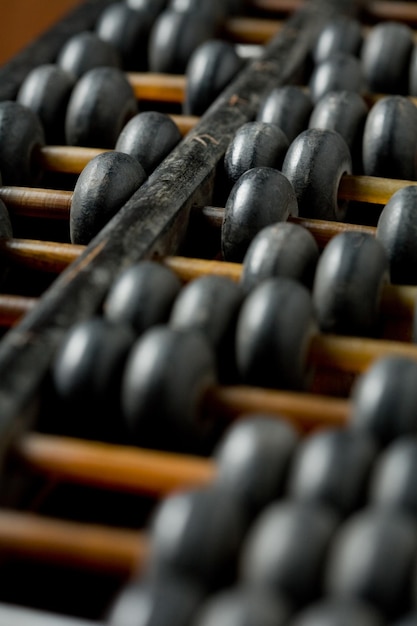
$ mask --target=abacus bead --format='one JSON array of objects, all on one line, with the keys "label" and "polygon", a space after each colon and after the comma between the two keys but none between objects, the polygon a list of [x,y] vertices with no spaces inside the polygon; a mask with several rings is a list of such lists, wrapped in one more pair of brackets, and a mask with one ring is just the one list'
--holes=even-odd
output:
[{"label": "abacus bead", "polygon": [[258,626],[283,626],[288,623],[288,619],[290,612],[287,601],[279,594],[272,594],[245,587],[234,587],[213,595],[202,605],[193,624],[197,626],[243,626],[251,624]]},{"label": "abacus bead", "polygon": [[409,70],[409,87],[408,91],[409,95],[413,96],[417,96],[417,46],[414,44],[410,59]]},{"label": "abacus bead", "polygon": [[286,177],[276,169],[267,167],[257,167],[245,172],[234,185],[226,202],[224,219],[221,232],[221,240],[222,252],[225,260],[241,262],[252,239],[262,228],[272,223],[287,220],[290,215],[298,215],[297,200],[292,186]]},{"label": "abacus bead", "polygon": [[313,288],[313,300],[320,329],[325,332],[360,335],[374,332],[379,312],[379,305],[382,288],[387,279],[388,267],[387,256],[381,243],[370,235],[352,231],[346,231],[336,236],[327,244],[318,261]]},{"label": "abacus bead", "polygon": [[408,93],[408,75],[410,59],[413,47],[413,31],[406,24],[385,21],[373,26],[365,38],[361,53],[363,72],[369,89],[374,92],[392,94],[390,93],[403,94]]},{"label": "abacus bead", "polygon": [[161,584],[152,584],[148,581],[140,581],[134,580],[126,585],[116,596],[107,612],[105,623],[109,626],[164,626],[168,623],[172,626],[188,626],[195,615],[201,602],[202,593],[194,585],[179,579],[172,579]]},{"label": "abacus bead", "polygon": [[114,47],[118,52],[121,58],[121,62],[124,69],[130,71],[141,71],[146,70],[148,65],[147,58],[148,37],[151,25],[151,15],[146,10],[141,11],[130,8],[125,2],[116,2],[107,6],[101,13],[95,27],[95,31],[99,38]]},{"label": "abacus bead", "polygon": [[293,280],[281,277],[268,279],[252,290],[243,303],[238,320],[236,335],[236,359],[239,372],[244,382],[260,386],[293,389],[303,389],[306,383],[306,358],[309,341],[316,328],[310,294],[306,288]]},{"label": "abacus bead", "polygon": [[37,183],[41,175],[40,169],[36,164],[34,157],[35,152],[45,144],[44,132],[38,116],[30,109],[16,102],[4,101],[0,103],[0,169],[3,185],[33,185]]},{"label": "abacus bead", "polygon": [[53,388],[60,405],[61,416],[65,415],[62,427],[65,432],[81,436],[111,436],[112,430],[115,431],[119,406],[119,399],[122,369],[134,337],[127,327],[112,324],[100,317],[93,317],[75,324],[67,332],[57,352],[52,365],[52,375]]},{"label": "abacus bead", "polygon": [[329,130],[309,129],[302,132],[292,143],[289,148],[283,164],[282,171],[294,188],[298,203],[300,215],[313,218],[332,220],[342,220],[346,211],[346,205],[338,202],[338,191],[340,180],[344,174],[352,174],[352,163],[349,149],[345,141],[339,133]]},{"label": "abacus bead", "polygon": [[269,167],[277,169],[281,169],[284,158],[289,145],[288,139],[279,127],[270,123],[255,121],[244,123],[237,131],[236,131],[226,151],[224,159],[224,166],[229,181],[234,185],[244,172],[255,167]]},{"label": "abacus bead", "polygon": [[301,226],[288,222],[282,222],[264,227],[252,240],[244,257],[241,278],[241,284],[244,291],[248,292],[265,279],[275,277],[282,276],[296,280],[311,288],[319,255],[319,250],[316,241],[311,233]]},{"label": "abacus bead", "polygon": [[171,576],[180,576],[207,589],[218,588],[234,578],[238,553],[246,527],[245,515],[231,495],[210,485],[209,487],[179,492],[165,498],[158,507],[150,529],[151,549],[148,567],[150,579],[158,580]]},{"label": "abacus bead", "polygon": [[417,107],[404,96],[388,96],[378,101],[369,112],[365,125],[363,137],[363,162],[365,175],[395,178],[407,180],[415,180],[417,176]]},{"label": "abacus bead", "polygon": [[[2,200],[0,202],[0,239],[9,239],[13,237],[13,233],[12,226],[10,218],[9,213],[6,206]],[[7,275],[9,263],[6,257],[3,256],[0,266],[0,280],[3,280]],[[1,185],[1,174],[0,176],[0,187]]]},{"label": "abacus bead", "polygon": [[117,276],[110,289],[103,304],[104,316],[114,323],[128,324],[139,335],[155,324],[164,323],[168,320],[172,305],[181,288],[181,283],[177,275],[168,268],[156,262],[143,260],[125,269]]},{"label": "abacus bead", "polygon": [[392,623],[392,626],[417,626],[417,613],[410,613]]},{"label": "abacus bead", "polygon": [[22,83],[16,98],[17,102],[29,108],[37,114],[44,128],[46,141],[51,144],[60,144],[64,142],[64,131],[66,108],[75,80],[72,75],[55,64],[45,64],[34,67],[28,74]]},{"label": "abacus bead", "polygon": [[322,567],[328,545],[335,528],[336,518],[325,507],[308,505],[291,501],[279,501],[268,506],[259,515],[251,527],[242,549],[242,581],[257,589],[263,589],[284,594],[298,606],[315,599],[320,592]]},{"label": "abacus bead", "polygon": [[317,64],[330,57],[335,53],[342,52],[358,56],[361,48],[363,38],[362,35],[362,27],[359,20],[343,15],[330,20],[321,31],[317,39],[312,52],[314,62]]},{"label": "abacus bead", "polygon": [[208,275],[193,280],[184,286],[174,303],[170,318],[170,325],[175,328],[181,329],[193,329],[204,333],[215,348],[219,348],[241,303],[242,295],[237,283],[225,277],[213,275]]},{"label": "abacus bead", "polygon": [[321,62],[314,69],[309,82],[309,86],[313,102],[317,103],[326,93],[344,90],[352,92],[360,92],[363,87],[363,78],[361,68],[361,63],[357,57],[343,53],[335,53],[335,54]]},{"label": "abacus bead", "polygon": [[410,186],[398,190],[390,199],[383,209],[378,220],[376,236],[386,250],[389,262],[391,282],[417,285],[417,253],[415,243],[417,235],[416,213],[417,199],[417,187]]},{"label": "abacus bead", "polygon": [[380,454],[373,472],[370,488],[369,501],[379,507],[385,507],[403,511],[417,517],[417,494],[415,486],[415,478],[417,470],[417,441],[415,436],[403,436],[395,440]]},{"label": "abacus bead", "polygon": [[184,113],[188,115],[202,115],[243,66],[243,62],[236,52],[234,45],[224,41],[211,39],[198,46],[191,55],[186,68],[187,81],[185,97],[183,108]]},{"label": "abacus bead", "polygon": [[125,125],[137,112],[137,103],[132,88],[123,73],[119,69],[101,67],[89,71],[76,83],[68,105],[65,124],[66,137],[68,145],[86,146],[102,148],[113,148],[121,131]]},{"label": "abacus bead", "polygon": [[368,109],[363,99],[358,93],[346,91],[336,91],[327,93],[317,103],[314,108],[309,121],[309,128],[317,128],[331,130],[338,132],[345,140],[350,150],[354,167],[358,172],[362,167],[354,165],[358,159],[362,160],[362,137]]},{"label": "abacus bead", "polygon": [[214,451],[217,469],[216,480],[220,488],[231,491],[243,504],[252,518],[263,508],[282,494],[287,475],[288,467],[299,440],[298,434],[288,421],[276,416],[248,414],[230,427],[225,433]]},{"label": "abacus bead", "polygon": [[56,62],[59,67],[73,75],[77,79],[90,70],[96,67],[104,66],[117,68],[121,68],[121,59],[119,53],[115,47],[99,38],[96,33],[88,31],[83,31],[72,36],[64,45],[58,54]]},{"label": "abacus bead", "polygon": [[215,361],[213,351],[202,334],[191,331],[180,331],[164,326],[155,326],[144,333],[133,346],[124,372],[122,392],[122,410],[132,441],[144,445],[153,445],[160,448],[194,449],[207,434],[212,425],[200,421],[198,414],[204,394],[216,381]]},{"label": "abacus bead", "polygon": [[290,469],[288,483],[288,493],[289,497],[304,501],[321,503],[335,509],[339,514],[346,515],[361,505],[365,499],[366,487],[373,462],[377,453],[377,447],[372,437],[352,431],[337,429],[326,429],[311,434],[301,442],[297,449]]},{"label": "abacus bead", "polygon": [[156,111],[144,111],[136,115],[127,122],[120,134],[115,145],[115,150],[129,154],[136,158],[148,175],[153,171],[181,140],[181,134],[175,122],[166,114]]},{"label": "abacus bead", "polygon": [[379,442],[383,445],[402,435],[417,433],[417,422],[415,408],[417,404],[417,362],[403,357],[388,356],[379,359],[363,374],[357,380],[352,390],[352,409],[350,423],[351,427],[368,432]]},{"label": "abacus bead", "polygon": [[308,93],[300,87],[292,85],[288,85],[272,89],[270,93],[264,98],[259,109],[256,119],[263,122],[272,123],[281,128],[290,143],[304,130],[307,128],[309,118],[313,107],[313,103]]},{"label": "abacus bead", "polygon": [[204,14],[197,11],[183,12],[166,9],[158,17],[151,31],[149,45],[149,62],[150,70],[154,72],[184,74],[189,60],[194,50],[205,41],[212,38],[216,31],[213,21]]},{"label": "abacus bead", "polygon": [[144,11],[150,15],[153,21],[165,8],[168,0],[125,0],[126,4],[131,8],[135,10]]},{"label": "abacus bead", "polygon": [[77,179],[71,203],[70,216],[70,235],[72,243],[81,244],[87,244],[117,212],[146,179],[146,174],[138,162],[131,156],[118,152],[104,152],[95,157],[86,165]]},{"label": "abacus bead", "polygon": [[367,603],[351,599],[339,600],[333,599],[324,599],[311,605],[296,615],[294,619],[289,622],[289,626],[347,626],[351,625],[360,626],[384,626],[386,623],[381,614]]},{"label": "abacus bead", "polygon": [[391,617],[407,609],[410,600],[411,572],[416,546],[416,532],[412,520],[399,512],[368,508],[348,518],[339,528],[331,544],[327,561],[325,576],[326,592],[337,598],[352,598],[368,602]]},{"label": "abacus bead", "polygon": [[187,12],[194,11],[202,13],[208,17],[213,19],[216,23],[220,23],[225,20],[228,12],[227,9],[227,3],[222,0],[212,0],[208,4],[206,0],[169,0],[167,8],[181,12]]}]

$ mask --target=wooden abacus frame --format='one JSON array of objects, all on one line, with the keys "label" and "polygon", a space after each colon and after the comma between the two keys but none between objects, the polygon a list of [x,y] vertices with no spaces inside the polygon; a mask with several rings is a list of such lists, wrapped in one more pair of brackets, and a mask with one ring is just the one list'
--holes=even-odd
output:
[{"label": "wooden abacus frame", "polygon": [[[70,325],[95,313],[115,276],[125,267],[142,258],[162,259],[177,254],[185,238],[193,207],[211,205],[216,170],[235,131],[254,116],[262,98],[273,86],[294,82],[301,76],[313,41],[321,26],[332,16],[344,11],[354,13],[360,9],[354,0],[312,0],[286,20],[279,33],[266,47],[262,57],[252,62],[223,93],[178,146],[86,249],[76,251],[76,257],[21,321],[0,341],[0,467],[11,452],[33,470],[78,480],[83,471],[82,464],[73,467],[73,475],[62,451],[86,458],[90,452],[90,481],[99,480],[100,463],[94,455],[104,453],[104,447],[82,449],[83,444],[50,439],[26,434],[37,412],[39,391],[56,347]],[[36,553],[49,550],[50,558],[70,558],[71,551],[85,567],[119,567],[125,575],[131,572],[139,554],[145,555],[146,546],[134,532],[114,531],[123,548],[118,554],[105,546],[112,534],[93,529],[78,527],[79,539],[74,545],[66,545],[65,531],[70,529],[70,524],[60,526],[28,516],[26,522],[18,515],[0,513],[0,546],[8,543],[11,550]],[[73,33],[92,27],[98,15],[111,0],[89,0],[29,48],[0,70],[0,100],[13,99],[21,82],[28,71],[38,64],[52,61],[65,40]],[[305,397],[303,408],[306,412],[305,425],[316,421],[320,412],[322,420],[340,424],[346,421],[349,408],[346,400],[330,399],[327,413],[321,398]],[[237,390],[226,390],[211,398],[212,405],[225,411],[231,406],[232,413],[251,406],[256,389],[239,399]],[[129,481],[125,482],[126,468],[137,462],[138,473],[143,471],[139,456],[128,450],[113,450],[115,460],[118,452],[121,470],[106,487],[129,489]],[[211,478],[214,467],[190,460],[197,483]],[[282,394],[280,401],[290,414],[297,415],[295,396]],[[256,0],[264,9],[276,7],[275,1]],[[277,397],[264,393],[264,400],[276,408]],[[84,551],[94,533],[98,540],[89,551]],[[293,8],[293,2],[282,2],[283,10]],[[42,543],[49,531],[51,538],[49,547]],[[158,494],[171,489],[163,483]],[[175,459],[166,457],[164,462],[173,463]]]}]

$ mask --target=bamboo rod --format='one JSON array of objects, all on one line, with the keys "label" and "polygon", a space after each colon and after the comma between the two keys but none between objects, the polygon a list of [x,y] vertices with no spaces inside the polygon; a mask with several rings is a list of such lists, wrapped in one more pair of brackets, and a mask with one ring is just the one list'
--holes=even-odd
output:
[{"label": "bamboo rod", "polygon": [[31,514],[2,510],[0,514],[0,554],[38,561],[97,571],[104,571],[121,575],[132,575],[138,572],[146,560],[148,551],[148,541],[145,535],[136,531],[115,529],[97,525],[90,525],[47,518]]}]

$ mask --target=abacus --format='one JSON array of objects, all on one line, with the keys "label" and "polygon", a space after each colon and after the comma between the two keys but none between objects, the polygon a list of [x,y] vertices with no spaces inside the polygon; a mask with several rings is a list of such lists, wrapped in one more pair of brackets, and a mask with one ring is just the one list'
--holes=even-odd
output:
[{"label": "abacus", "polygon": [[[88,0],[0,70],[0,168],[3,178],[0,215],[2,272],[0,364],[1,507],[0,512],[0,624],[86,625],[175,624],[417,624],[417,502],[414,492],[417,375],[414,313],[417,281],[412,243],[417,134],[412,68],[406,87],[394,70],[390,88],[368,68],[367,87],[356,79],[359,65],[376,63],[370,42],[380,24],[393,25],[382,37],[394,63],[412,67],[417,7],[413,2],[333,0],[249,0],[237,9],[237,3],[183,3]],[[53,67],[67,42],[78,33],[97,34],[105,13],[127,6],[147,18],[151,64],[124,59],[111,98],[123,100],[117,132],[115,107],[89,146],[82,116],[70,122],[68,113],[89,72],[110,76],[114,68],[84,68],[66,86],[66,106],[59,130],[44,129],[49,142],[35,138],[27,168],[20,165],[18,148],[4,148],[16,105],[33,114],[23,101],[22,85],[38,66]],[[317,122],[326,93],[318,77],[319,34],[342,17],[361,30],[355,56],[331,51],[330,94],[343,91],[342,111],[353,140]],[[206,54],[212,74],[226,54],[231,56],[219,88],[201,105],[204,84],[195,86],[199,45],[222,39],[230,46]],[[147,118],[141,167],[116,144],[137,111],[118,96],[126,88]],[[293,88],[286,132],[259,114],[273,88]],[[181,22],[180,37],[194,47],[183,60],[164,50],[155,28],[164,21]],[[393,157],[380,156],[374,139],[377,113],[399,123],[390,136]],[[89,179],[114,178],[96,193]],[[152,162],[154,143],[164,152]],[[303,111],[300,129],[289,129]],[[188,18],[193,36],[182,30]],[[75,139],[58,146],[65,134]],[[276,259],[278,245],[287,255]]]}]

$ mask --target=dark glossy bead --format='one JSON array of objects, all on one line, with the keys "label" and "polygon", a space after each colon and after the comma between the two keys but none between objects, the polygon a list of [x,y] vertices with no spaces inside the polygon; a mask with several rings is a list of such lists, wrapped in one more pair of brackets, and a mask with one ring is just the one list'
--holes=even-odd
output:
[{"label": "dark glossy bead", "polygon": [[19,103],[11,101],[2,101],[0,105],[0,169],[3,185],[33,185],[39,182],[41,175],[40,166],[37,164],[35,154],[46,143],[42,125],[37,114],[27,107]]},{"label": "dark glossy bead", "polygon": [[185,450],[192,450],[211,435],[212,424],[199,419],[199,413],[205,392],[216,382],[215,358],[210,345],[202,334],[192,331],[180,331],[164,326],[156,326],[145,332],[133,346],[124,374],[122,394],[122,408],[132,442],[162,448]]},{"label": "dark glossy bead", "polygon": [[245,292],[248,292],[265,279],[275,277],[282,276],[296,280],[311,288],[319,255],[319,248],[312,234],[306,229],[299,225],[288,222],[280,222],[263,228],[252,240],[244,257],[241,278],[241,284]]},{"label": "dark glossy bead", "polygon": [[247,626],[251,624],[258,626],[283,626],[288,623],[290,612],[287,601],[278,593],[273,594],[245,587],[232,587],[222,592],[212,595],[201,607],[194,622],[194,626]]},{"label": "dark glossy bead", "polygon": [[417,46],[414,44],[412,51],[410,59],[409,68],[409,87],[408,91],[409,95],[413,96],[417,96]]},{"label": "dark glossy bead", "polygon": [[205,14],[209,18],[220,24],[226,19],[228,11],[227,10],[227,1],[221,0],[210,0],[209,4],[207,0],[169,0],[167,8],[170,9],[181,12],[189,12],[194,11]]},{"label": "dark glossy bead", "polygon": [[104,66],[117,68],[121,68],[121,59],[118,51],[114,46],[101,39],[96,33],[88,31],[82,31],[69,38],[60,51],[57,57],[56,62],[61,68],[70,73],[77,79],[90,70],[94,68]]},{"label": "dark glossy bead", "polygon": [[126,585],[116,596],[107,612],[105,623],[109,626],[164,626],[168,623],[172,626],[189,626],[190,622],[197,613],[202,597],[202,592],[189,582],[174,578],[159,584],[151,584],[148,580],[140,581],[134,580]]},{"label": "dark glossy bead", "polygon": [[391,617],[406,610],[409,605],[411,590],[411,574],[417,542],[416,530],[411,519],[399,512],[368,508],[348,518],[338,529],[330,547],[325,574],[325,585],[327,593],[337,598],[351,598],[365,601]]},{"label": "dark glossy bead", "polygon": [[150,175],[153,171],[181,140],[181,134],[175,122],[166,114],[156,111],[144,111],[136,115],[125,125],[118,138],[115,147],[117,151],[126,153],[137,159],[147,174]]},{"label": "dark glossy bead", "polygon": [[46,64],[34,67],[28,74],[22,83],[16,98],[17,102],[29,108],[37,114],[44,128],[46,141],[51,144],[62,144],[65,140],[65,134],[64,130],[66,110],[69,98],[75,82],[74,76],[54,64]]},{"label": "dark glossy bead", "polygon": [[118,275],[112,285],[103,304],[104,314],[106,318],[115,323],[125,324],[131,326],[135,333],[140,334],[155,324],[164,323],[168,320],[172,305],[181,288],[181,282],[174,272],[161,264],[153,261],[143,260],[127,268]]},{"label": "dark glossy bead", "polygon": [[313,288],[313,300],[319,325],[323,332],[361,335],[374,333],[379,314],[381,292],[388,275],[388,259],[382,244],[370,235],[352,231],[346,231],[336,236],[327,244],[318,261]]},{"label": "dark glossy bead", "polygon": [[392,626],[417,626],[417,613],[410,613],[392,623]]},{"label": "dark glossy bead", "polygon": [[70,235],[72,243],[81,244],[88,244],[93,237],[99,232],[141,185],[146,180],[146,174],[138,162],[131,156],[118,152],[105,152],[93,158],[85,167],[77,179],[71,203],[70,216]]},{"label": "dark glossy bead", "polygon": [[204,14],[197,11],[183,12],[166,9],[158,17],[151,31],[149,46],[149,60],[150,70],[154,72],[184,74],[191,56],[195,49],[205,41],[214,37],[216,33],[216,27],[213,21]]},{"label": "dark glossy bead", "polygon": [[216,355],[219,378],[223,379],[232,376],[231,369],[235,372],[234,353],[234,341],[236,322],[243,295],[242,291],[237,283],[225,277],[213,275],[208,275],[193,280],[186,285],[181,291],[174,302],[169,322],[171,327],[178,329],[187,329],[202,332],[210,343]]},{"label": "dark glossy bead", "polygon": [[381,614],[373,607],[359,600],[353,599],[348,599],[338,600],[333,599],[325,599],[309,606],[298,614],[289,622],[289,626],[384,626],[386,623]]},{"label": "dark glossy bead", "polygon": [[310,294],[304,286],[288,278],[281,277],[267,279],[251,291],[242,305],[238,321],[236,336],[236,358],[238,369],[243,381],[254,385],[290,389],[303,389],[306,384],[306,358],[310,339],[316,329],[312,303]]},{"label": "dark glossy bead", "polygon": [[113,149],[121,131],[126,124],[137,112],[137,104],[133,90],[124,73],[115,68],[100,67],[89,71],[76,83],[70,98],[67,110],[65,128],[67,143],[71,145],[107,148]]},{"label": "dark glossy bead", "polygon": [[256,120],[275,124],[281,128],[290,143],[308,126],[308,121],[313,108],[313,103],[310,96],[305,90],[297,86],[290,85],[276,88],[275,88],[267,95],[261,103]]},{"label": "dark glossy bead", "polygon": [[386,21],[373,26],[365,38],[361,53],[363,72],[369,90],[377,93],[396,94],[406,94],[408,90],[408,76],[410,59],[413,47],[413,31],[407,25],[395,22]]},{"label": "dark glossy bead", "polygon": [[417,187],[410,186],[398,190],[391,198],[383,209],[378,220],[376,236],[386,250],[389,262],[391,282],[396,283],[417,285],[417,252],[415,243],[417,236],[416,209],[417,203]]},{"label": "dark glossy bead", "polygon": [[362,91],[364,84],[362,73],[360,60],[354,56],[339,52],[334,54],[317,65],[312,74],[309,82],[309,86],[312,100],[315,104],[327,93],[335,91],[343,91],[358,92]]},{"label": "dark glossy bead", "polygon": [[153,21],[165,8],[168,0],[125,0],[126,4],[131,8],[135,10],[145,11],[150,14]]},{"label": "dark glossy bead", "polygon": [[351,427],[366,431],[376,438],[383,445],[402,435],[413,434],[417,433],[417,420],[415,408],[417,404],[417,364],[415,360],[397,356],[388,356],[379,359],[369,367],[367,371],[358,378],[352,390],[352,407],[350,423]]},{"label": "dark glossy bead", "polygon": [[288,467],[299,440],[299,436],[293,426],[287,421],[276,416],[248,414],[240,419],[227,430],[214,452],[217,470],[216,481],[220,488],[230,491],[245,506],[251,519],[264,507],[282,495],[287,475]]},{"label": "dark glossy bead", "polygon": [[363,162],[365,175],[411,180],[417,180],[417,107],[407,98],[403,96],[388,96],[378,101],[369,112],[365,125],[363,137]]},{"label": "dark glossy bead", "polygon": [[231,494],[211,486],[209,487],[179,492],[165,498],[158,507],[150,528],[151,548],[148,563],[149,577],[156,580],[163,579],[169,576],[182,577],[208,589],[216,589],[232,581],[236,572],[236,562],[247,524],[244,513]]},{"label": "dark glossy bead", "polygon": [[[13,237],[12,225],[10,218],[9,213],[6,206],[2,200],[0,200],[0,239],[9,239]],[[5,254],[2,258],[0,265],[0,281],[4,279],[7,275],[9,263]],[[1,185],[1,174],[0,176],[0,187]]]},{"label": "dark glossy bead", "polygon": [[362,33],[362,26],[359,21],[349,16],[341,15],[329,21],[320,32],[318,36],[312,52],[314,62],[317,64],[330,57],[337,52],[342,52],[358,56],[361,48],[363,38]]},{"label": "dark glossy bead", "polygon": [[186,68],[187,80],[183,112],[188,115],[202,115],[217,97],[236,75],[243,66],[243,62],[237,53],[234,45],[224,41],[211,39],[198,46],[191,55]]},{"label": "dark glossy bead", "polygon": [[284,175],[276,169],[267,167],[258,167],[245,172],[234,185],[226,203],[221,235],[222,252],[225,260],[241,262],[251,241],[260,230],[271,223],[288,220],[289,215],[297,216],[298,212],[297,200],[292,186]]},{"label": "dark glossy bead", "polygon": [[[368,112],[368,109],[363,99],[358,93],[345,91],[329,92],[321,98],[317,103],[311,115],[309,122],[309,128],[315,128],[331,130],[338,132],[345,140],[351,152],[353,166],[356,172],[360,173],[362,169],[362,140],[364,127]],[[356,163],[359,159],[360,163]]]},{"label": "dark glossy bead", "polygon": [[413,435],[396,438],[380,455],[373,473],[370,487],[369,500],[378,507],[384,507],[402,511],[417,517],[417,493],[415,479],[417,472],[417,438]]},{"label": "dark glossy bead", "polygon": [[305,502],[320,503],[326,505],[342,515],[346,515],[363,504],[366,493],[366,487],[371,468],[377,453],[377,447],[375,441],[369,436],[353,431],[338,429],[324,429],[305,438],[298,447],[289,473],[288,486],[288,496]]},{"label": "dark glossy bead", "polygon": [[120,435],[120,394],[121,374],[127,355],[134,340],[134,334],[125,326],[112,324],[100,317],[94,317],[73,325],[66,334],[53,361],[51,374],[54,392],[58,402],[60,417],[53,426],[59,432],[69,435],[111,438]]},{"label": "dark glossy bead", "polygon": [[243,582],[257,589],[265,589],[271,592],[283,593],[296,605],[300,606],[315,599],[321,591],[321,576],[323,564],[328,546],[336,525],[336,518],[326,508],[288,501],[280,501],[270,505],[261,512],[250,529],[242,550],[242,568],[241,575]]},{"label": "dark glossy bead", "polygon": [[289,145],[287,138],[281,129],[273,124],[264,122],[254,121],[243,124],[237,131],[231,141],[226,151],[224,159],[224,165],[227,177],[232,184],[236,183],[242,174],[248,170],[257,167],[269,167],[277,169],[281,169],[283,161]]},{"label": "dark glossy bead", "polygon": [[347,207],[346,203],[338,202],[338,190],[341,178],[345,174],[352,174],[352,165],[350,151],[345,141],[339,133],[330,130],[308,129],[300,134],[292,143],[289,148],[283,164],[282,171],[294,188],[298,203],[300,215],[319,219],[334,220],[343,220]]},{"label": "dark glossy bead", "polygon": [[148,41],[151,24],[151,14],[144,10],[140,11],[130,7],[124,2],[116,2],[107,6],[100,15],[95,27],[95,31],[99,38],[114,47],[118,52],[121,58],[121,63],[124,69],[130,71],[143,71],[147,69],[148,65],[147,55]]}]

